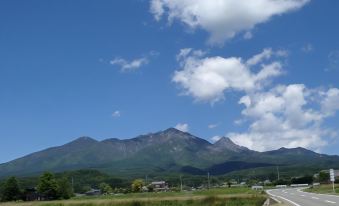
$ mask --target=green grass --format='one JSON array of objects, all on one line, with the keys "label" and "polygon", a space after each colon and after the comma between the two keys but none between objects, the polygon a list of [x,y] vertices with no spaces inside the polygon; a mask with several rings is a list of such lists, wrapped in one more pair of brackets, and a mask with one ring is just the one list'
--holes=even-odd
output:
[{"label": "green grass", "polygon": [[90,197],[74,198],[70,200],[61,201],[39,202],[4,203],[0,204],[0,206],[257,206],[262,205],[266,198],[266,196],[260,192],[253,191],[248,188],[220,188],[216,189],[188,192],[174,192],[152,193],[138,193],[122,195],[114,195],[95,197]]},{"label": "green grass", "polygon": [[[332,184],[326,184],[324,185],[317,186],[310,188],[306,189],[305,192],[310,192],[324,194],[334,194],[333,191],[333,189]],[[339,195],[339,184],[336,184],[335,187],[336,195]]]},{"label": "green grass", "polygon": [[149,198],[153,198],[174,197],[185,197],[204,196],[225,195],[232,195],[243,194],[254,195],[261,194],[261,192],[251,190],[250,188],[246,187],[242,187],[238,188],[215,188],[208,190],[187,191],[181,192],[170,192],[148,193],[133,193],[114,195],[101,196],[87,197],[89,196],[83,197],[78,197],[72,199],[74,200],[98,199],[122,199]]},{"label": "green grass", "polygon": [[105,201],[106,202],[93,202],[87,203],[81,202],[77,203],[75,202],[71,202],[67,203],[67,201],[60,203],[52,203],[54,202],[41,204],[38,206],[261,206],[266,199],[263,197],[240,197],[224,198],[213,196],[209,196],[201,199],[175,200],[177,199],[169,200],[148,200],[144,201],[140,200],[134,200],[123,202],[117,202],[113,201],[109,202]]},{"label": "green grass", "polygon": [[217,195],[234,194],[260,194],[260,191],[255,191],[250,188],[246,187],[237,187],[233,188],[215,188],[208,190],[202,190],[193,192],[193,194],[198,195]]}]

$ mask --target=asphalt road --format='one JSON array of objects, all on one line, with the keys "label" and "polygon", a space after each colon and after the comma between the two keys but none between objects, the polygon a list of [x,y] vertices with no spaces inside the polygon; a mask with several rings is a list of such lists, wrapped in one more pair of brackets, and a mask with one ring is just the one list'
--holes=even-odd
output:
[{"label": "asphalt road", "polygon": [[300,189],[280,189],[268,190],[267,193],[272,197],[282,202],[287,205],[294,206],[330,206],[328,205],[335,206],[339,206],[339,196],[327,195],[310,193],[304,192],[299,188]]}]

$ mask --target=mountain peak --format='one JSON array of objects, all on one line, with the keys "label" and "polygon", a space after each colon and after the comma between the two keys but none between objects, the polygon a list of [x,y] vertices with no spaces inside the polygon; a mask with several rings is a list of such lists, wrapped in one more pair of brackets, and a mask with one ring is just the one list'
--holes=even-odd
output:
[{"label": "mountain peak", "polygon": [[230,138],[226,137],[221,137],[219,140],[214,143],[215,144],[231,144],[235,145],[235,144]]},{"label": "mountain peak", "polygon": [[320,155],[316,153],[315,152],[302,147],[290,148],[283,147],[279,148],[279,149],[266,152],[266,153],[275,154],[284,154],[297,155],[295,154],[300,155]]},{"label": "mountain peak", "polygon": [[81,136],[83,137],[80,137],[69,143],[67,144],[79,144],[90,143],[94,143],[98,142],[98,141],[90,137],[86,136]]},{"label": "mountain peak", "polygon": [[173,133],[171,134],[175,133],[176,134],[186,133],[188,132],[184,132],[175,128],[171,127],[163,131],[163,133]]},{"label": "mountain peak", "polygon": [[226,137],[221,137],[218,141],[213,144],[214,147],[220,150],[221,149],[226,149],[235,152],[248,151],[249,149],[245,147],[240,146],[234,143],[230,138]]}]

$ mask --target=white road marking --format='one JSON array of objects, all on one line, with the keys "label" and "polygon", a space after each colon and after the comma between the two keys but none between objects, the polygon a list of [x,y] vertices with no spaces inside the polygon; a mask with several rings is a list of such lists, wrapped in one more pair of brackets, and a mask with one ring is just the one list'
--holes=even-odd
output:
[{"label": "white road marking", "polygon": [[305,197],[305,195],[301,195],[299,196]]},{"label": "white road marking", "polygon": [[277,195],[273,195],[271,192],[271,190],[267,190],[267,192],[266,190],[267,194],[271,195],[270,196],[279,198],[284,200],[294,205],[295,206],[302,206],[288,199]]},{"label": "white road marking", "polygon": [[325,200],[325,202],[335,204],[337,202],[329,201],[330,200]]},{"label": "white road marking", "polygon": [[302,206],[290,200],[280,196],[277,196],[277,197],[289,202],[294,205],[297,206]]},{"label": "white road marking", "polygon": [[316,199],[319,200],[319,198],[317,197],[312,197],[312,199]]}]

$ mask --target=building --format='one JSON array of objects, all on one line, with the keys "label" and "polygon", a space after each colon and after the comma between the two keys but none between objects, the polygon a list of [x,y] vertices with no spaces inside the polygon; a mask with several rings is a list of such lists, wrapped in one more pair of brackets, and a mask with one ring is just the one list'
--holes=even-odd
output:
[{"label": "building", "polygon": [[26,189],[25,189],[24,193],[25,201],[40,201],[47,200],[43,195],[39,194],[35,188],[28,188]]},{"label": "building", "polygon": [[153,190],[157,192],[158,191],[167,191],[169,189],[168,184],[164,181],[154,181],[156,182],[151,182],[151,186],[153,187]]},{"label": "building", "polygon": [[265,188],[262,186],[252,186],[251,189],[254,190],[263,190]]},{"label": "building", "polygon": [[97,189],[92,189],[86,192],[85,193],[86,196],[96,196],[101,195],[101,190]]}]

